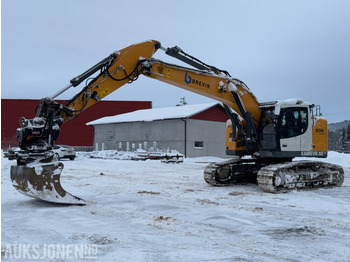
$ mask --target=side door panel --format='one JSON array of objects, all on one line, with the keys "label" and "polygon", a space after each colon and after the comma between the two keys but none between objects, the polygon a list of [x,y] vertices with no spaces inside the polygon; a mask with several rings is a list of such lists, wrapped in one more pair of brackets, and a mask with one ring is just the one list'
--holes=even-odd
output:
[{"label": "side door panel", "polygon": [[280,143],[280,151],[310,151],[312,147],[312,129],[309,127],[311,119],[309,109],[308,107],[289,107],[281,110],[280,117],[279,125]]}]

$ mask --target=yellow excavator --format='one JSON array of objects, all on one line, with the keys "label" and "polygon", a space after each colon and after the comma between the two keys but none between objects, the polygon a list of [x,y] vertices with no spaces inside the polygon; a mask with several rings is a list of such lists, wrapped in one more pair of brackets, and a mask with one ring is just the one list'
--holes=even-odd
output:
[{"label": "yellow excavator", "polygon": [[[113,53],[82,74],[72,79],[68,85],[50,97],[42,98],[37,108],[33,119],[21,118],[16,134],[20,148],[8,151],[6,155],[9,159],[18,161],[16,165],[11,166],[11,179],[15,188],[20,192],[28,196],[51,202],[70,204],[86,204],[84,200],[65,191],[60,184],[60,176],[63,166],[52,151],[53,145],[59,134],[61,125],[67,121],[72,120],[85,110],[124,85],[134,82],[141,74],[222,102],[228,116],[226,138],[226,153],[233,156],[229,161],[210,164],[204,169],[204,180],[211,185],[220,186],[250,181],[256,182],[262,190],[274,193],[317,188],[337,187],[342,185],[344,178],[344,171],[341,166],[320,161],[291,161],[296,157],[326,157],[328,144],[327,131],[327,121],[321,116],[320,107],[297,99],[260,103],[243,81],[232,77],[228,72],[207,64],[188,54],[178,47],[164,48],[158,41],[151,40],[132,45]],[[65,105],[54,102],[55,98],[70,88],[77,86],[85,81],[84,87]],[[158,49],[190,66],[186,67],[157,60],[153,56]]]}]

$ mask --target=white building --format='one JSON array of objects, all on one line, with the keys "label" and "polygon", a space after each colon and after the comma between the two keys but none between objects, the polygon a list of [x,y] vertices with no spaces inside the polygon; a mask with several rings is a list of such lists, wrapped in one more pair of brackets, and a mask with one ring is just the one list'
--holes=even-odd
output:
[{"label": "white building", "polygon": [[208,104],[190,105],[164,108],[160,108],[140,110],[129,113],[106,117],[88,123],[86,124],[94,127],[94,144],[101,148],[103,144],[104,149],[112,149],[131,150],[131,145],[148,145],[150,148],[156,141],[157,149],[167,148],[174,149],[188,157],[209,156],[225,157],[225,144],[226,122],[228,118],[223,107],[220,103],[206,103]]}]

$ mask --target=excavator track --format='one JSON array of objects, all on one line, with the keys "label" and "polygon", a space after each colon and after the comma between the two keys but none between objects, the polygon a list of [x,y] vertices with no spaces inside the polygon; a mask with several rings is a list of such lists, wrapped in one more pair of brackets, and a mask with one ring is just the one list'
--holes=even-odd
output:
[{"label": "excavator track", "polygon": [[204,180],[209,184],[213,186],[227,186],[242,183],[256,182],[257,174],[260,169],[263,166],[255,163],[255,160],[236,158],[238,159],[232,159],[227,161],[216,163],[212,163],[207,166],[204,171]]},{"label": "excavator track", "polygon": [[295,162],[285,163],[280,164],[270,165],[262,168],[258,173],[257,179],[258,185],[263,191],[274,193],[286,192],[297,189],[298,190],[303,190],[334,187],[339,187],[343,184],[344,178],[344,171],[342,167],[338,165],[317,161],[299,161]]},{"label": "excavator track", "polygon": [[287,192],[293,190],[305,190],[321,188],[337,187],[341,186],[344,180],[344,171],[342,167],[338,165],[317,161],[302,161],[288,162],[272,164],[254,159],[234,159],[223,162],[209,164],[204,171],[204,180],[209,184],[213,186],[227,186],[242,183],[256,183],[264,192],[277,193]]}]

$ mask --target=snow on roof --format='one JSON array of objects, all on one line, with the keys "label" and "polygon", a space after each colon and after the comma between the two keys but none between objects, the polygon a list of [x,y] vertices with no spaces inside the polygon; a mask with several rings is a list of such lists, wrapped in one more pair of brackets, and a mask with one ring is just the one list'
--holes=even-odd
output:
[{"label": "snow on roof", "polygon": [[204,104],[190,105],[171,107],[159,108],[139,110],[133,112],[111,116],[101,118],[87,123],[86,125],[95,125],[116,123],[129,122],[139,122],[143,121],[145,122],[149,122],[157,120],[170,119],[187,118],[197,114],[206,110],[212,107],[221,104],[216,102],[217,103],[208,103]]}]

